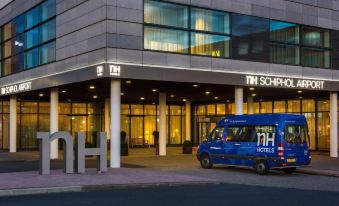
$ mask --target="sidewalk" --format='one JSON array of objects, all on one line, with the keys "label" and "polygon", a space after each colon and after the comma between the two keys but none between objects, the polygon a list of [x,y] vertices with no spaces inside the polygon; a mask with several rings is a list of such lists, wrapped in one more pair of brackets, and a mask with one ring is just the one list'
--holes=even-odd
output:
[{"label": "sidewalk", "polygon": [[[267,177],[260,177],[252,171],[236,170],[225,170],[225,167],[218,167],[214,170],[202,170],[194,155],[183,155],[175,149],[172,149],[170,154],[165,157],[154,156],[152,149],[146,149],[147,155],[143,156],[135,155],[140,153],[140,150],[133,151],[131,156],[126,157],[122,157],[122,168],[118,169],[110,169],[105,173],[98,174],[94,168],[96,163],[93,158],[87,159],[86,162],[87,169],[85,174],[67,174],[62,173],[62,160],[55,160],[51,162],[52,174],[45,176],[38,175],[39,160],[38,162],[38,152],[19,152],[14,154],[4,153],[0,153],[0,196],[31,194],[38,194],[60,192],[75,192],[93,189],[140,187],[168,185],[215,184],[225,182],[225,179],[240,176],[256,179],[264,178],[266,180],[273,177],[274,181],[279,181],[283,178],[289,178],[281,172],[273,173]],[[296,171],[300,174],[292,176],[291,178],[306,174],[335,177],[339,177],[339,158],[331,158],[326,154],[322,153],[312,154],[312,167],[308,168],[300,168]]]}]

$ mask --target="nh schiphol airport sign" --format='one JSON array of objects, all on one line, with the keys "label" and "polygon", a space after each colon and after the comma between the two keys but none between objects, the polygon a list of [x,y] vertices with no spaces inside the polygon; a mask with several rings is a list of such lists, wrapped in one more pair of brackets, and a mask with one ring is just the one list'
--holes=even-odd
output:
[{"label": "nh schiphol airport sign", "polygon": [[20,83],[7,86],[1,87],[0,89],[1,95],[7,95],[21,92],[28,91],[32,89],[32,82],[30,81],[28,82]]},{"label": "nh schiphol airport sign", "polygon": [[319,90],[324,89],[324,81],[318,80],[303,79],[291,78],[280,77],[264,76],[251,75],[247,75],[246,78],[246,85],[257,86],[273,87],[286,88],[308,89],[315,89]]}]

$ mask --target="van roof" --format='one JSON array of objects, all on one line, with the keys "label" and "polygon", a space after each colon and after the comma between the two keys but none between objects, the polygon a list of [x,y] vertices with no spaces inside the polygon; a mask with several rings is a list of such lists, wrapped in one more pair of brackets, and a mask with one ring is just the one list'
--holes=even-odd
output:
[{"label": "van roof", "polygon": [[295,114],[254,114],[252,115],[228,115],[219,122],[218,125],[230,124],[235,125],[275,125],[283,123],[301,124],[302,125],[306,124],[306,120],[304,116],[303,115]]}]

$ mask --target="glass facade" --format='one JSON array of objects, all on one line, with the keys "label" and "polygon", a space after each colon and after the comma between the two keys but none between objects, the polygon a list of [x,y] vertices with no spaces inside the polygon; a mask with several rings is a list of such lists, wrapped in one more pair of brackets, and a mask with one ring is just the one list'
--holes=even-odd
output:
[{"label": "glass facade", "polygon": [[156,1],[157,0],[146,0],[144,4],[145,8],[144,13],[144,49],[149,50],[187,54],[228,58],[230,55],[230,39],[229,35],[230,31],[230,14],[226,12],[222,12],[195,8],[191,8],[188,6]]},{"label": "glass facade", "polygon": [[[301,114],[305,116],[307,120],[310,137],[310,146],[312,150],[328,151],[330,147],[330,128],[329,105],[329,100],[299,99],[295,100],[260,101],[256,102],[255,101],[253,110],[255,114],[264,113],[288,113]],[[227,103],[205,104],[198,104],[194,105],[194,112],[192,117],[193,121],[193,133],[194,135],[192,141],[196,144],[206,139],[209,134],[214,128],[217,122],[226,115],[235,114],[234,107],[234,103],[228,102]],[[243,113],[247,114],[247,104],[244,102]]]},{"label": "glass facade", "polygon": [[335,68],[339,67],[339,60],[331,56],[339,53],[339,39],[329,30],[312,27],[258,17],[214,10],[198,8],[190,6],[167,2],[154,0],[146,0],[144,14],[144,49],[149,50],[207,56],[261,62],[265,62],[290,65],[298,65],[310,67],[327,68]]},{"label": "glass facade", "polygon": [[0,67],[1,69],[0,76],[5,76],[26,70],[41,65],[55,61],[55,38],[56,34],[55,27],[55,0],[47,0],[42,3],[14,19],[0,28],[1,37],[0,40],[0,50],[2,51],[0,57]]}]

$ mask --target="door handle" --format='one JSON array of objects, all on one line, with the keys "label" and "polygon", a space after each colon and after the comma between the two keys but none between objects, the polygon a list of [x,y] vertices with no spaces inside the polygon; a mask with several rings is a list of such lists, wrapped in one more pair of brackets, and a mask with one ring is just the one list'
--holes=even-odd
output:
[{"label": "door handle", "polygon": [[242,144],[239,143],[237,143],[233,145],[237,146],[240,146]]}]

